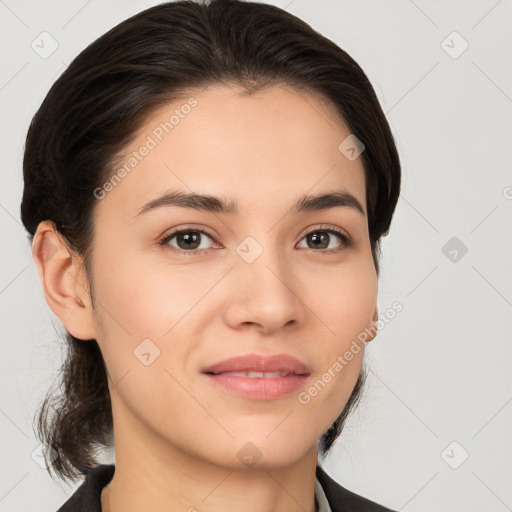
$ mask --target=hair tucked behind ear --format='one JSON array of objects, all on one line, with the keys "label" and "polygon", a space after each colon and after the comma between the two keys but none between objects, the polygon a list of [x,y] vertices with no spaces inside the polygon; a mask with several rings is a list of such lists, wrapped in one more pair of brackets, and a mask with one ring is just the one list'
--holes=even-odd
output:
[{"label": "hair tucked behind ear", "polygon": [[[33,119],[27,134],[23,164],[24,186],[21,213],[22,222],[32,238],[40,222],[51,219],[72,250],[82,257],[92,291],[90,258],[94,236],[95,190],[108,180],[113,171],[116,159],[148,117],[160,106],[214,84],[233,85],[252,93],[273,85],[288,85],[305,94],[313,94],[325,100],[335,114],[366,147],[361,156],[365,172],[368,226],[373,257],[378,273],[379,239],[388,232],[400,189],[400,162],[391,131],[371,84],[362,69],[347,53],[292,14],[272,5],[238,0],[213,0],[209,2],[178,1],[160,4],[125,20],[92,43],[76,57],[51,88]],[[67,356],[61,370],[60,395],[49,394],[40,409],[37,424],[39,438],[56,452],[56,459],[48,458],[49,468],[61,477],[74,479],[96,464],[95,450],[112,442],[112,414],[105,366],[96,340],[79,340],[67,334]],[[326,454],[338,436],[351,409],[357,402],[364,379],[361,375],[344,410],[322,440],[322,452]]]},{"label": "hair tucked behind ear", "polygon": [[50,467],[59,475],[74,478],[78,470],[79,474],[85,473],[93,465],[97,455],[97,448],[110,446],[113,442],[113,429],[110,396],[107,384],[105,365],[98,345],[95,341],[85,342],[67,334],[67,356],[61,368],[59,387],[56,393],[50,389],[41,405],[37,421],[37,436],[46,443],[49,448],[45,458],[52,463]]},{"label": "hair tucked behind ear", "polygon": [[319,443],[319,449],[322,455],[325,456],[333,445],[336,440],[341,434],[344,426],[350,414],[354,411],[361,399],[364,390],[364,386],[368,375],[368,371],[363,362],[359,375],[353,390],[343,410],[333,423],[322,436]]}]

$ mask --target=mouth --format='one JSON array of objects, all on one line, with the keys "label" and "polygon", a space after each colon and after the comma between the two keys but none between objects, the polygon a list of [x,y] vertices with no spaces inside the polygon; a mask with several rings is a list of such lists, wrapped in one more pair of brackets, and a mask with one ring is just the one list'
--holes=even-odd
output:
[{"label": "mouth", "polygon": [[298,375],[293,372],[283,371],[266,372],[254,371],[229,371],[225,372],[221,372],[217,373],[211,372],[205,372],[206,374],[213,375],[229,375],[245,377],[254,378],[275,378],[286,377],[290,375]]},{"label": "mouth", "polygon": [[263,377],[259,374],[276,374],[272,377],[280,377],[286,375],[278,375],[276,373],[301,375],[310,374],[310,367],[295,357],[285,354],[262,355],[252,353],[230,358],[211,365],[202,369],[202,373],[215,374],[237,372],[242,372],[246,376]]},{"label": "mouth", "polygon": [[221,388],[224,392],[248,399],[261,400],[272,400],[286,396],[302,387],[310,375],[310,369],[307,365],[296,358],[283,354],[268,356],[253,354],[249,354],[225,360],[203,369],[201,373],[207,377],[210,382]]}]

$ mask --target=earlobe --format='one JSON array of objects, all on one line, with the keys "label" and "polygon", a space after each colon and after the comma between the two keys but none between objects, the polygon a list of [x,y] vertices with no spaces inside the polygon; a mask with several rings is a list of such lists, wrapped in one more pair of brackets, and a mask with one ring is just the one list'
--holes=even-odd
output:
[{"label": "earlobe", "polygon": [[368,342],[372,341],[376,336],[378,331],[378,310],[376,306],[372,320],[371,325],[367,330],[368,337],[367,337],[365,341]]},{"label": "earlobe", "polygon": [[32,254],[41,282],[46,301],[51,309],[62,322],[70,334],[76,338],[86,340],[95,338],[92,309],[90,302],[87,296],[87,280],[79,268],[79,257],[70,251],[63,237],[58,232],[53,222],[49,221],[42,221],[38,226],[32,242]]}]

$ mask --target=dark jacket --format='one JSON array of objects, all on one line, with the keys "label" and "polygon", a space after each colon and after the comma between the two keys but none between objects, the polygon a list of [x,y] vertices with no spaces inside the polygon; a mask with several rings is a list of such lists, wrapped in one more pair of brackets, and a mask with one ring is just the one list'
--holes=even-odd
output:
[{"label": "dark jacket", "polygon": [[[101,512],[101,491],[111,480],[114,474],[115,464],[102,464],[92,469],[87,473],[85,481],[79,486],[71,497],[59,508],[57,512]],[[330,506],[333,512],[394,512],[394,511],[358,495],[346,489],[340,485],[334,480],[317,464],[316,475],[323,489]]]}]

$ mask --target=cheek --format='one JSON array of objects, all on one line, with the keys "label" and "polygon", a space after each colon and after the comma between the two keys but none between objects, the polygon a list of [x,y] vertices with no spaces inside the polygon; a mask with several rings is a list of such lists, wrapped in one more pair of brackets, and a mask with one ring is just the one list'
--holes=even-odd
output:
[{"label": "cheek", "polygon": [[[98,340],[112,379],[115,383],[130,371],[130,380],[137,379],[151,387],[156,384],[154,379],[164,378],[155,389],[168,389],[170,379],[164,368],[174,372],[175,361],[186,362],[190,353],[196,349],[200,339],[201,319],[211,302],[208,292],[219,278],[211,273],[207,276],[200,274],[190,266],[181,266],[173,269],[168,265],[145,258],[138,256],[118,255],[118,258],[98,260],[95,292],[101,305],[96,309],[101,336]],[[144,359],[155,362],[146,368],[143,363]],[[154,368],[159,368],[162,375],[156,376]],[[186,339],[187,343],[179,342]]]},{"label": "cheek", "polygon": [[370,327],[376,305],[378,290],[376,272],[372,260],[360,259],[352,264],[342,267],[331,273],[326,281],[326,287],[319,288],[315,294],[320,305],[319,309],[320,317],[333,334],[332,338],[337,340],[338,349],[355,338],[366,328]]},{"label": "cheek", "polygon": [[320,319],[319,328],[314,331],[323,334],[316,337],[322,348],[322,355],[316,378],[310,387],[299,397],[299,401],[311,417],[322,417],[327,425],[334,421],[346,404],[359,375],[366,345],[357,338],[371,326],[377,299],[377,277],[373,262],[371,258],[355,260],[349,264],[337,268],[321,281],[327,284],[322,287],[311,287],[309,296],[314,298],[315,305],[313,309]]},{"label": "cheek", "polygon": [[122,332],[122,336],[129,337],[133,342],[147,337],[161,339],[201,296],[201,289],[198,289],[197,282],[190,281],[190,276],[178,269],[172,273],[168,266],[150,265],[141,258],[124,255],[115,265],[112,258],[108,263],[101,262],[98,268],[96,292],[103,307],[101,312],[104,323],[114,333]]},{"label": "cheek", "polygon": [[[170,276],[169,270],[165,273],[155,265],[151,270],[135,259],[131,260],[125,256],[117,264],[113,264],[114,258],[104,265],[98,265],[95,291],[98,298],[97,317],[100,328],[98,341],[108,370],[113,407],[126,408],[131,412],[122,411],[123,418],[133,414],[141,422],[149,427],[151,423],[167,426],[172,407],[190,409],[186,394],[173,376],[175,372],[171,362],[185,360],[190,347],[180,343],[172,343],[173,337],[182,336],[187,312],[201,295],[201,290],[187,288],[185,279],[179,279],[179,271]],[[177,374],[176,379],[183,380]]]}]

